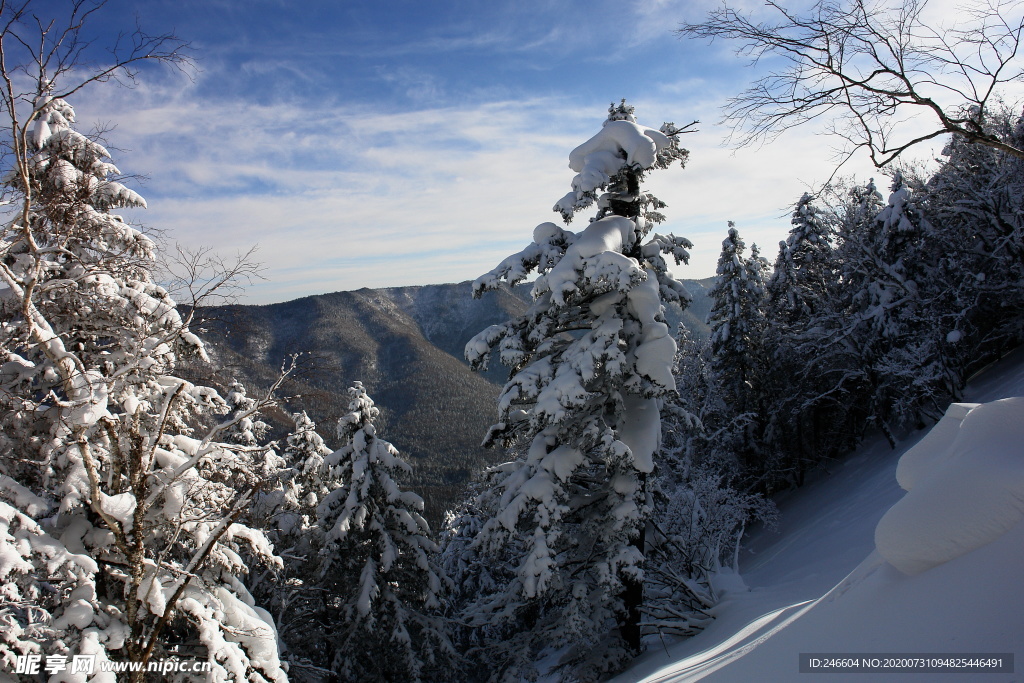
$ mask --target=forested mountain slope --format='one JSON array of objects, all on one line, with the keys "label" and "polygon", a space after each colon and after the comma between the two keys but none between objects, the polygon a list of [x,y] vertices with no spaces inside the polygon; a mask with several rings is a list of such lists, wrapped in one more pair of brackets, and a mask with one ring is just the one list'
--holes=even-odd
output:
[{"label": "forested mountain slope", "polygon": [[[415,467],[410,484],[427,498],[428,515],[434,520],[461,490],[473,471],[502,456],[479,446],[494,419],[497,395],[508,371],[497,362],[484,374],[473,372],[463,358],[463,347],[477,332],[525,311],[529,300],[530,285],[490,292],[473,300],[469,283],[450,284],[361,290],[317,295],[271,305],[239,305],[205,308],[198,313],[204,338],[210,345],[221,382],[238,379],[248,386],[251,395],[272,383],[288,355],[301,352],[300,369],[282,390],[286,412],[306,410],[330,446],[334,445],[335,424],[345,408],[345,389],[360,380],[381,409],[381,431]],[[685,282],[694,299],[689,310],[670,309],[666,315],[672,328],[682,321],[697,337],[705,334],[706,288],[697,281]],[[282,434],[292,427],[284,411],[266,416]]]}]

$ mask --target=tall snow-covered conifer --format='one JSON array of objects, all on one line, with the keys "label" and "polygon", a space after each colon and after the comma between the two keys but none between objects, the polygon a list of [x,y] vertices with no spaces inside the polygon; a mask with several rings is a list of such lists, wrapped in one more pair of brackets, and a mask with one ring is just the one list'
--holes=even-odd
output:
[{"label": "tall snow-covered conifer", "polygon": [[735,227],[730,223],[728,234],[723,243],[717,269],[717,280],[710,293],[713,303],[708,319],[711,329],[712,369],[718,375],[725,401],[738,413],[756,410],[761,351],[760,346],[766,324],[764,313],[765,287],[763,275],[764,265],[760,256],[756,253],[749,259],[744,258],[745,245]]},{"label": "tall snow-covered conifer", "polygon": [[813,195],[804,193],[794,207],[789,235],[780,245],[774,271],[767,285],[767,311],[766,358],[770,359],[766,392],[774,401],[768,419],[770,440],[782,459],[778,466],[787,473],[783,477],[798,485],[802,481],[808,462],[824,456],[835,444],[824,438],[827,406],[836,402],[835,398],[821,399],[832,388],[813,359],[830,352],[821,340],[822,322],[830,319],[840,300],[839,264],[834,244],[834,214],[820,209]]},{"label": "tall snow-covered conifer", "polygon": [[[934,295],[935,330],[948,342],[937,355],[946,363],[956,363],[958,372],[951,393],[956,396],[971,372],[1020,342],[1024,335],[1024,160],[972,144],[953,136],[942,153],[945,159],[940,169],[926,182],[920,182],[922,196],[934,221],[940,226],[942,245],[938,255],[937,273],[933,280],[943,283],[943,290]],[[987,133],[1004,137],[1019,146],[1024,143],[1024,118],[1019,107],[997,106],[986,112],[981,122]]]},{"label": "tall snow-covered conifer", "polygon": [[901,174],[897,172],[893,179],[889,199],[869,222],[861,223],[859,230],[843,232],[843,281],[849,299],[845,314],[853,333],[849,338],[854,344],[864,376],[864,401],[869,419],[883,431],[892,445],[896,444],[893,426],[916,414],[931,389],[917,382],[915,363],[904,354],[917,344],[926,341],[933,326],[928,320],[923,298],[928,278],[935,273],[934,229]]},{"label": "tall snow-covered conifer", "polygon": [[316,511],[320,502],[329,491],[326,484],[326,457],[333,453],[316,430],[316,425],[303,410],[293,416],[294,429],[287,437],[285,447],[281,455],[290,471],[284,486],[285,492],[282,508],[282,518],[276,525],[285,536],[299,536],[316,521]]},{"label": "tall snow-covered conifer", "polygon": [[775,324],[805,328],[819,306],[826,305],[829,298],[834,295],[837,282],[831,226],[822,211],[814,205],[814,196],[804,192],[794,209],[791,221],[792,226],[786,241],[781,242],[775,267],[767,286],[771,319]]},{"label": "tall snow-covered conifer", "polygon": [[637,124],[630,106],[612,106],[601,131],[570,153],[570,167],[576,172],[571,191],[554,206],[568,223],[577,211],[596,205],[596,216],[577,233],[547,222],[536,226],[531,244],[474,282],[474,294],[521,281],[536,270],[532,305],[523,316],[481,332],[467,345],[466,356],[475,368],[484,367],[493,350],[513,372],[499,399],[499,421],[490,429],[485,444],[522,445],[526,456],[494,469],[486,496],[492,506],[475,543],[498,554],[512,547],[521,549],[513,579],[497,594],[485,596],[468,611],[473,624],[486,624],[502,633],[489,650],[500,670],[545,648],[570,647],[567,658],[600,669],[614,668],[625,654],[640,649],[639,610],[642,599],[643,549],[642,534],[649,507],[645,485],[660,438],[660,400],[675,390],[671,369],[676,346],[662,315],[664,301],[688,302],[688,295],[671,273],[663,255],[670,254],[677,264],[688,260],[689,240],[652,233],[664,203],[640,188],[646,172],[686,161],[688,153],[677,144],[680,130],[670,123],[657,130]]},{"label": "tall snow-covered conifer", "polygon": [[286,439],[281,455],[284,466],[275,478],[275,485],[258,498],[251,513],[261,524],[283,560],[283,565],[263,571],[251,584],[253,595],[274,615],[284,652],[289,660],[289,679],[300,682],[322,680],[327,673],[332,646],[325,631],[326,605],[329,598],[320,581],[320,552],[324,546],[324,536],[317,522],[318,504],[330,490],[326,457],[332,453],[316,430],[316,425],[304,411],[293,415],[294,427]]},{"label": "tall snow-covered conifer", "polygon": [[360,382],[349,389],[349,412],[340,418],[337,433],[343,446],[325,459],[330,481],[337,486],[325,495],[318,508],[318,527],[323,536],[321,584],[331,595],[327,618],[333,652],[332,669],[345,681],[390,680],[417,681],[453,653],[441,621],[431,613],[439,609],[442,580],[432,555],[438,551],[422,513],[423,501],[416,493],[402,490],[395,478],[412,470],[390,443],[379,438],[374,424],[378,411]]},{"label": "tall snow-covered conifer", "polygon": [[799,387],[794,390],[782,389],[781,393],[801,396],[800,404],[811,410],[810,421],[799,440],[812,458],[835,456],[853,447],[860,438],[863,422],[867,417],[868,401],[864,397],[870,384],[868,366],[864,361],[858,328],[859,316],[850,313],[866,279],[857,271],[867,272],[861,260],[875,258],[869,245],[876,231],[876,217],[885,206],[872,178],[866,185],[856,185],[840,193],[830,211],[836,234],[831,267],[836,283],[831,294],[819,302],[812,319],[806,322],[806,331],[787,335],[788,342],[794,346],[793,353],[802,367],[798,376]]}]

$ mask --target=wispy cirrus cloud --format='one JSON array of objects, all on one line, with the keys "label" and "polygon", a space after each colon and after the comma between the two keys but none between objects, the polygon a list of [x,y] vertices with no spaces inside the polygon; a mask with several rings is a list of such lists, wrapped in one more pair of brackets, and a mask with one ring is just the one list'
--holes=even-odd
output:
[{"label": "wispy cirrus cloud", "polygon": [[[695,241],[691,266],[679,269],[680,277],[704,277],[713,274],[727,220],[735,220],[748,243],[757,242],[768,256],[789,229],[787,209],[809,185],[822,182],[833,170],[828,141],[802,129],[758,150],[731,150],[720,145],[727,131],[716,125],[720,105],[750,77],[744,70],[722,65],[721,53],[677,40],[670,32],[686,6],[676,0],[628,4],[599,1],[585,5],[542,0],[483,10],[455,1],[439,19],[415,2],[407,7],[432,19],[421,27],[410,16],[390,22],[383,8],[312,2],[309,17],[291,16],[283,5],[263,0],[257,25],[200,32],[201,70],[192,82],[176,74],[147,74],[135,91],[96,87],[73,101],[82,121],[113,121],[119,127],[109,135],[120,168],[151,177],[140,189],[151,207],[129,215],[186,244],[231,253],[259,244],[268,280],[249,289],[247,302],[270,302],[334,290],[457,281],[475,277],[527,243],[536,224],[556,218],[550,207],[569,189],[568,152],[599,130],[607,103],[627,96],[644,124],[701,119],[700,131],[683,139],[693,153],[688,168],[650,174],[651,188],[669,204],[665,229]],[[246,20],[243,5],[221,1],[217,22]],[[154,7],[171,14],[178,5],[160,0]],[[194,0],[175,0],[199,12]]]},{"label": "wispy cirrus cloud", "polygon": [[[567,167],[568,152],[597,131],[604,117],[603,108],[577,108],[550,97],[387,112],[351,102],[253,104],[243,100],[209,103],[183,94],[180,83],[148,84],[135,91],[106,90],[77,105],[82,118],[120,111],[112,142],[126,150],[115,159],[124,170],[146,173],[151,178],[141,189],[151,208],[130,215],[183,243],[233,254],[257,243],[268,280],[249,289],[246,301],[266,303],[319,292],[464,280],[476,277],[528,242],[535,224],[556,218],[550,207],[567,190],[573,174]],[[669,203],[667,229],[696,242],[692,264],[678,273],[686,278],[712,275],[726,220],[736,220],[748,243],[757,241],[768,254],[789,229],[785,206],[796,200],[809,182],[824,180],[831,168],[827,160],[793,169],[792,159],[822,159],[822,140],[807,135],[753,152],[733,152],[720,146],[721,131],[704,124],[700,132],[683,140],[693,153],[688,168],[650,174],[651,188]],[[697,86],[690,83],[666,97],[654,96],[636,101],[641,120],[656,127],[665,117],[686,123],[688,115],[715,104],[710,99],[680,106],[677,95]]]}]

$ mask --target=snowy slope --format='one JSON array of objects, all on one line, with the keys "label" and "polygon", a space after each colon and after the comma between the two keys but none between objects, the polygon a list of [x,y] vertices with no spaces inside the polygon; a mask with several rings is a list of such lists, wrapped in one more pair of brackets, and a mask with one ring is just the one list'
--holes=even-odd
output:
[{"label": "snowy slope", "polygon": [[[875,529],[885,513],[906,495],[895,479],[898,460],[927,434],[923,432],[907,439],[893,452],[882,439],[866,444],[857,454],[814,483],[780,501],[781,522],[777,531],[761,531],[750,537],[740,570],[747,587],[725,593],[714,623],[696,638],[674,643],[649,642],[649,651],[615,682],[680,683],[684,681],[798,681],[802,683],[856,681],[982,681],[997,683],[1024,682],[1024,522],[1018,521],[991,541],[910,577],[888,563],[875,548]],[[955,445],[953,456],[991,461],[961,470],[972,474],[961,488],[945,489],[950,509],[970,510],[980,505],[999,505],[992,514],[1004,520],[1024,517],[1018,485],[1024,472],[1024,442],[1006,439],[1024,424],[1024,410],[1016,421],[1006,408],[1014,403],[1001,401],[999,418],[988,419],[985,434],[975,428],[957,442],[955,435],[922,444],[938,462]],[[799,653],[1016,653],[1015,674],[799,673]],[[964,400],[983,405],[1007,397],[1024,396],[1024,350],[1020,350],[973,381]],[[949,524],[942,540],[963,530],[966,524]],[[899,540],[894,522],[879,539]],[[948,477],[950,469],[936,466],[937,478]],[[985,487],[1003,487],[1002,494],[985,493]],[[915,482],[912,493],[925,485]]]}]

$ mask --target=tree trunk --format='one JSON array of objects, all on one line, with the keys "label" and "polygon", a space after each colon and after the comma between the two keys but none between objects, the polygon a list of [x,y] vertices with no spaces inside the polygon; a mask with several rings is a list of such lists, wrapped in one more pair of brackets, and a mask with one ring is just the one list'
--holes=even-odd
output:
[{"label": "tree trunk", "polygon": [[[644,600],[643,579],[629,577],[624,580],[625,587],[621,595],[623,602],[623,615],[620,627],[620,633],[625,644],[631,653],[638,654],[643,651],[641,636],[641,622],[642,614],[641,609]],[[631,545],[638,550],[641,555],[645,557],[646,545],[646,522],[641,527],[636,537],[632,540]],[[641,495],[646,499],[648,492],[646,473],[641,472],[638,476],[641,486]]]}]

